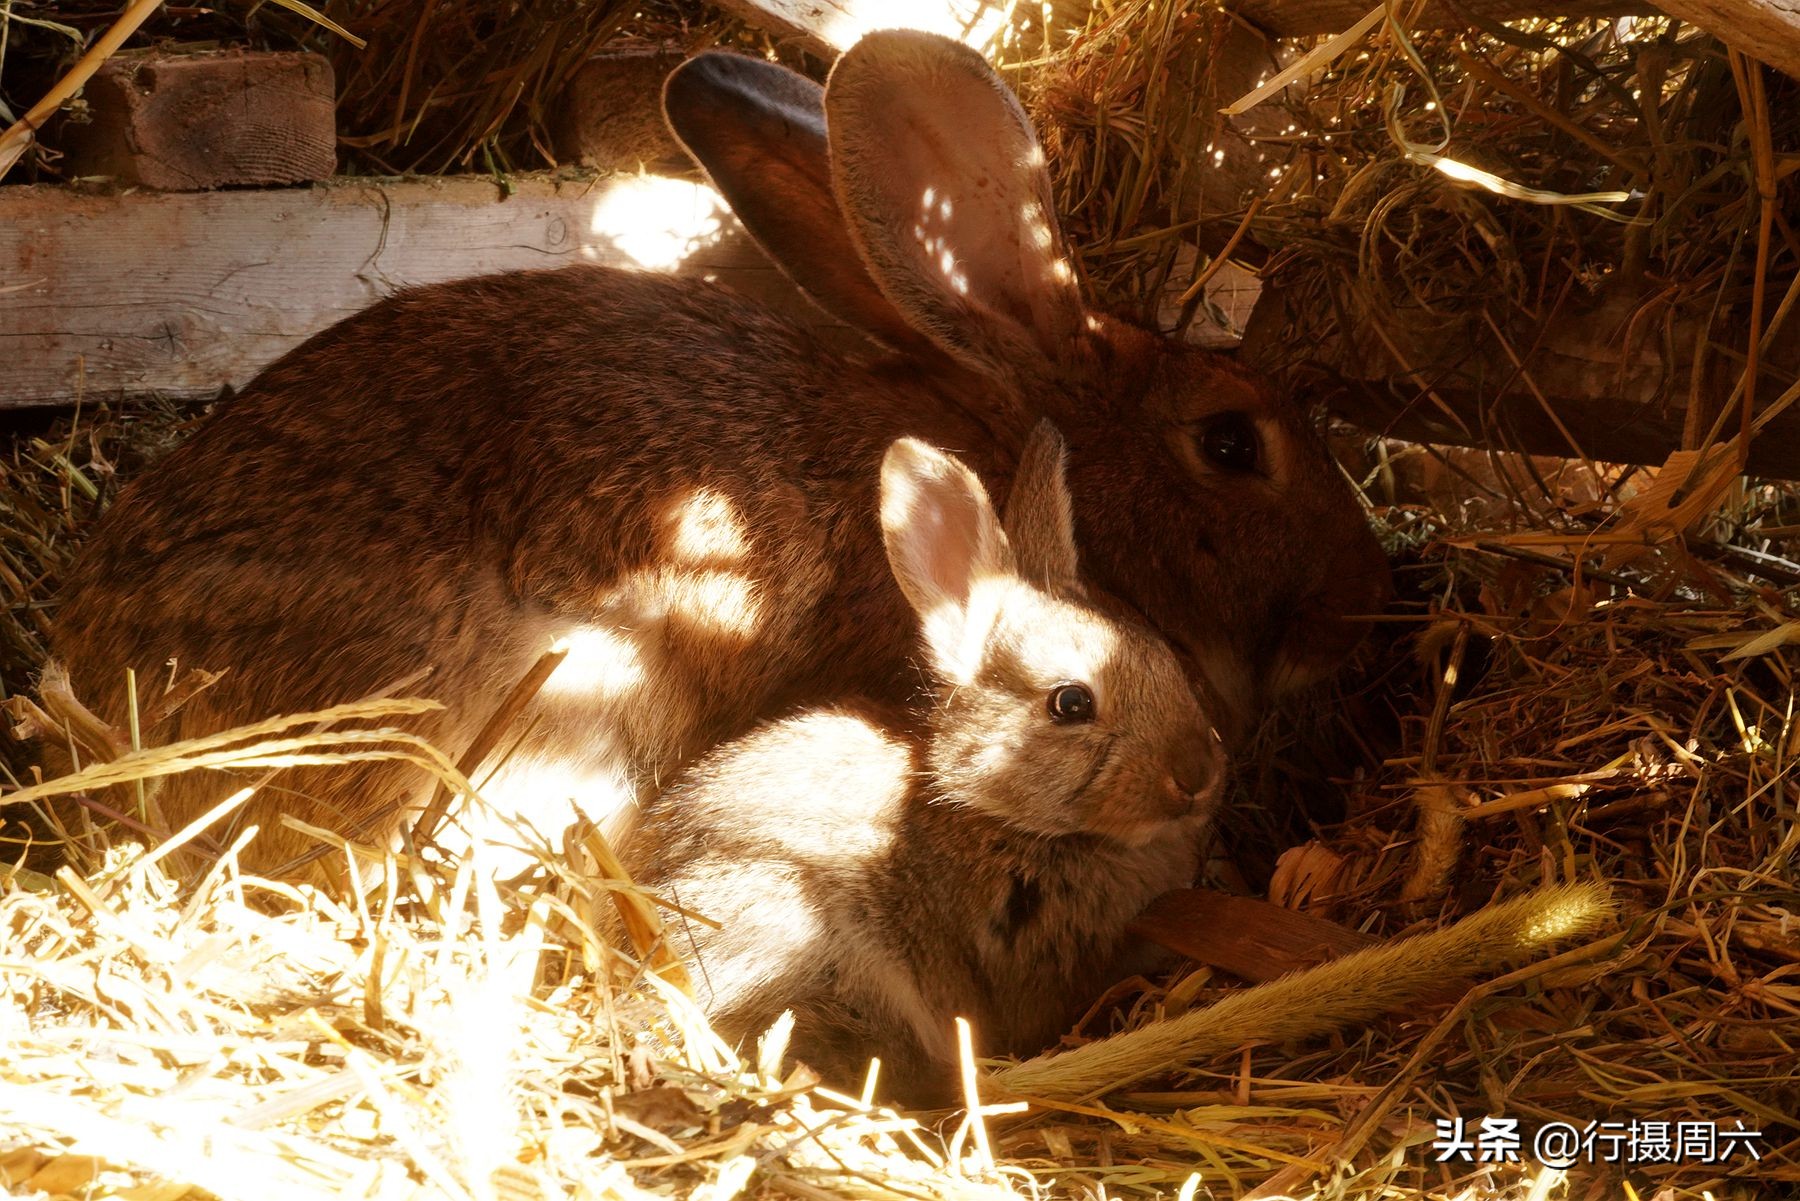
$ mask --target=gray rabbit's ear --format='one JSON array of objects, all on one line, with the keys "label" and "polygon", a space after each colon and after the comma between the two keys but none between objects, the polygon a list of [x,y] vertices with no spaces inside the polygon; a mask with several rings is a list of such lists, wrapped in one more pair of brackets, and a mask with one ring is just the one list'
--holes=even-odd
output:
[{"label": "gray rabbit's ear", "polygon": [[950,683],[967,683],[979,668],[984,640],[997,614],[995,591],[982,584],[1015,576],[1014,558],[998,516],[977,476],[958,460],[916,439],[904,438],[889,446],[881,468],[880,516],[889,563],[902,592],[918,616],[933,666]]},{"label": "gray rabbit's ear", "polygon": [[1051,592],[1069,596],[1081,596],[1071,499],[1066,480],[1066,446],[1056,427],[1047,420],[1040,422],[1029,437],[1007,503],[1004,523],[1020,577]]},{"label": "gray rabbit's ear", "polygon": [[825,310],[902,351],[929,351],[931,345],[912,329],[872,280],[845,227],[830,178],[822,87],[781,65],[733,53],[711,50],[691,58],[671,73],[664,85],[663,106],[667,124],[733,208],[734,213],[780,269]]},{"label": "gray rabbit's ear", "polygon": [[1085,346],[1085,313],[1055,218],[1046,161],[1029,120],[1013,95],[978,53],[950,39],[912,31],[885,30],[869,34],[839,58],[824,92],[833,182],[850,232],[878,285],[912,326],[972,368],[1000,375],[1034,362],[1068,362]]}]

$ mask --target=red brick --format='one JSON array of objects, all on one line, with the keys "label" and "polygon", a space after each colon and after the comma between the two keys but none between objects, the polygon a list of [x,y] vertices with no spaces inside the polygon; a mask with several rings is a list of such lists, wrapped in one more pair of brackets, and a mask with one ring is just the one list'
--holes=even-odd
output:
[{"label": "red brick", "polygon": [[336,164],[335,85],[330,62],[317,54],[295,52],[257,52],[238,49],[194,52],[154,50],[121,54],[106,63],[84,90],[87,121],[66,120],[58,137],[71,176],[111,176],[123,184],[165,191],[198,191],[227,186],[288,184],[327,178]]}]

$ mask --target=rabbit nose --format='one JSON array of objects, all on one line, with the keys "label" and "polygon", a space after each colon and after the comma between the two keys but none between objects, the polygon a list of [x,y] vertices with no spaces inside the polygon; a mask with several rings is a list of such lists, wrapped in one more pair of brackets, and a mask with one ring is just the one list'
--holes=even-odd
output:
[{"label": "rabbit nose", "polygon": [[1197,812],[1217,791],[1223,772],[1224,761],[1223,744],[1217,731],[1209,726],[1205,730],[1183,740],[1174,756],[1166,786],[1172,798],[1179,802],[1181,813]]}]

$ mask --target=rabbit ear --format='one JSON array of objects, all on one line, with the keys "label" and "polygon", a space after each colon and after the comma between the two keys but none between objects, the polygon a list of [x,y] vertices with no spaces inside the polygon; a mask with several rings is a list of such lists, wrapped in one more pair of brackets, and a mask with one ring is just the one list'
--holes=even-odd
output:
[{"label": "rabbit ear", "polygon": [[1070,596],[1081,596],[1070,493],[1065,479],[1066,445],[1054,425],[1046,419],[1038,424],[1026,443],[1008,500],[1004,523],[1021,577],[1047,591]]},{"label": "rabbit ear", "polygon": [[671,130],[704,169],[750,233],[787,276],[829,312],[901,350],[918,352],[931,345],[910,327],[870,277],[846,230],[830,180],[822,87],[803,76],[777,64],[728,52],[708,51],[688,60],[669,75],[663,90],[664,116]]},{"label": "rabbit ear", "polygon": [[1045,159],[1030,122],[1015,98],[978,53],[950,39],[914,31],[888,30],[868,34],[840,58],[824,92],[832,175],[842,213],[875,281],[912,326],[970,366],[995,374],[1043,359],[1066,361],[1084,343],[1085,313],[1056,223]]},{"label": "rabbit ear", "polygon": [[902,592],[918,615],[934,667],[952,683],[967,682],[979,665],[983,641],[993,621],[992,593],[977,586],[984,580],[1015,575],[1013,556],[1000,522],[978,477],[959,461],[913,438],[893,442],[882,463],[880,516],[889,563]]}]

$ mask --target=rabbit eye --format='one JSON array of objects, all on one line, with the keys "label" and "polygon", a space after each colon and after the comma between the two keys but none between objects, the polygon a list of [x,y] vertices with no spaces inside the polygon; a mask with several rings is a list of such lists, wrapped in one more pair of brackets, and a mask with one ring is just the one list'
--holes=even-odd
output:
[{"label": "rabbit eye", "polygon": [[1067,682],[1058,685],[1050,691],[1047,697],[1046,708],[1051,719],[1058,724],[1074,724],[1094,721],[1095,715],[1095,701],[1091,690],[1084,684],[1076,682]]},{"label": "rabbit eye", "polygon": [[1231,411],[1218,414],[1206,420],[1199,431],[1199,445],[1204,456],[1213,465],[1223,470],[1235,472],[1249,472],[1258,469],[1260,445],[1254,422],[1245,412]]}]

